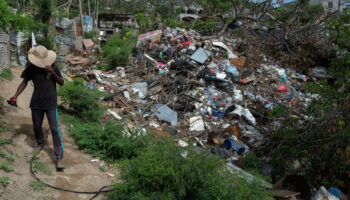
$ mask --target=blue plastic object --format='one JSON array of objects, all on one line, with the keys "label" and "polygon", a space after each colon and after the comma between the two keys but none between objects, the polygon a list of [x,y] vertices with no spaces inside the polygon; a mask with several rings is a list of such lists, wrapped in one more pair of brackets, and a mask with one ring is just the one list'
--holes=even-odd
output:
[{"label": "blue plastic object", "polygon": [[237,69],[234,65],[230,65],[232,66],[227,67],[226,71],[230,73],[235,76],[238,76],[239,74],[238,70]]},{"label": "blue plastic object", "polygon": [[225,113],[218,110],[213,110],[212,116],[213,115],[215,117],[222,119],[224,118],[224,115]]},{"label": "blue plastic object", "polygon": [[231,148],[239,154],[243,154],[244,153],[247,151],[247,146],[243,145],[245,144],[240,144],[235,141],[230,139],[226,139],[224,142],[224,147],[226,150],[230,150]]},{"label": "blue plastic object", "polygon": [[331,194],[337,197],[338,198],[340,199],[338,200],[341,200],[341,191],[339,189],[332,187],[330,187],[329,192]]}]

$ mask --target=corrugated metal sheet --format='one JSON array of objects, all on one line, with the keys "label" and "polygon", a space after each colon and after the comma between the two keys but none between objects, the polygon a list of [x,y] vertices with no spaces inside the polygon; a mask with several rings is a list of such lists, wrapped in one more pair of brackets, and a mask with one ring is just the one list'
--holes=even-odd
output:
[{"label": "corrugated metal sheet", "polygon": [[8,34],[6,34],[0,27],[0,72],[5,68],[6,68],[10,65],[9,56],[9,49],[8,45],[9,39]]}]

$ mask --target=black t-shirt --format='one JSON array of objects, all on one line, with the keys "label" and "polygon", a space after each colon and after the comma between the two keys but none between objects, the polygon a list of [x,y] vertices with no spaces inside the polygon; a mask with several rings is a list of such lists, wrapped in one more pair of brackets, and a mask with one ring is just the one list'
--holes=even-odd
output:
[{"label": "black t-shirt", "polygon": [[[22,73],[21,78],[22,78],[28,81],[32,80],[34,84],[34,90],[30,105],[30,108],[35,109],[53,109],[57,107],[56,81],[53,75],[42,68],[37,67],[29,62],[26,68]],[[55,73],[60,77],[62,76],[57,66],[53,63],[52,67]]]}]

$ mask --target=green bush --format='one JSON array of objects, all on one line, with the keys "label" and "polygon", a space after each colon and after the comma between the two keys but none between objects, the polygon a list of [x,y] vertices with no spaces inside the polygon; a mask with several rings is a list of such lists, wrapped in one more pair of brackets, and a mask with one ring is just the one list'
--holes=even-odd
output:
[{"label": "green bush", "polygon": [[103,46],[104,55],[109,64],[108,68],[106,70],[114,69],[115,67],[123,65],[127,65],[129,63],[129,59],[134,48],[135,49],[136,44],[137,36],[133,34],[131,29],[123,29],[120,33],[116,34],[112,39],[108,40],[105,46]]},{"label": "green bush", "polygon": [[253,153],[251,152],[247,154],[243,159],[243,163],[244,169],[255,170],[261,170],[259,169],[263,166],[263,162]]},{"label": "green bush", "polygon": [[94,156],[98,156],[105,160],[113,161],[119,159],[126,159],[135,156],[137,151],[138,151],[147,144],[150,140],[150,136],[148,135],[143,136],[143,135],[138,136],[135,131],[129,131],[130,135],[125,134],[126,129],[125,128],[126,126],[124,122],[117,122],[110,120],[105,126],[101,126],[99,123],[93,122],[89,122],[85,123],[77,119],[72,116],[67,115],[63,115],[63,121],[67,124],[72,125],[68,130],[73,138],[75,139],[78,146],[82,149],[94,155]]},{"label": "green bush", "polygon": [[63,105],[68,105],[70,109],[74,112],[74,114],[80,117],[85,120],[98,122],[101,118],[106,109],[97,101],[104,95],[104,94],[96,89],[91,89],[86,86],[83,79],[79,78],[72,80],[72,82],[68,82],[63,86],[58,89],[58,94],[61,98]]},{"label": "green bush", "polygon": [[109,199],[115,200],[158,199],[170,200],[183,199],[193,200],[232,199],[240,199],[245,200],[254,199],[273,199],[263,189],[254,184],[249,184],[243,180],[225,170],[223,160],[213,156],[205,151],[200,151],[192,147],[184,148],[177,146],[172,140],[164,138],[156,138],[151,144],[146,146],[142,151],[138,151],[137,157],[122,163],[121,180],[123,181],[114,185],[114,189],[109,195]]},{"label": "green bush", "polygon": [[96,31],[89,31],[91,32],[87,32],[83,33],[85,34],[85,36],[86,39],[91,39],[95,37],[96,35],[97,37],[98,32]]},{"label": "green bush", "polygon": [[[15,13],[12,12],[8,4],[6,3],[12,3],[14,2],[4,0],[0,0],[0,26],[5,32],[7,28],[10,28],[17,31],[30,29],[34,22],[33,18],[31,15],[27,15],[23,13],[19,10]],[[14,7],[18,6],[16,5],[17,6],[12,6]]]},{"label": "green bush", "polygon": [[52,12],[54,8],[54,1],[52,0],[34,0],[34,2],[36,5],[36,10],[41,21],[44,22],[49,22],[50,17],[52,16]]},{"label": "green bush", "polygon": [[204,31],[213,32],[216,27],[216,23],[214,19],[208,19],[205,21],[201,19],[196,19],[191,22],[191,27],[192,29]]},{"label": "green bush", "polygon": [[9,68],[5,68],[0,74],[0,79],[3,79],[1,78],[8,80],[12,80],[13,76],[11,70]]}]

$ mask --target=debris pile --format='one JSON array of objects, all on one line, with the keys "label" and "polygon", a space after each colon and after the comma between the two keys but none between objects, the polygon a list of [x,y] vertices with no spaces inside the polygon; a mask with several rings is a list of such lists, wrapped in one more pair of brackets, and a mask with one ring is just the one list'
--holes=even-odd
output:
[{"label": "debris pile", "polygon": [[248,153],[250,147],[254,147],[262,143],[264,134],[279,127],[279,120],[271,122],[268,116],[269,112],[277,107],[282,107],[297,118],[303,119],[308,117],[300,115],[312,99],[318,97],[304,93],[304,84],[309,78],[290,69],[282,68],[272,61],[265,58],[260,68],[253,69],[246,65],[246,57],[234,51],[237,41],[233,39],[207,39],[193,30],[167,28],[163,30],[156,30],[139,36],[137,44],[138,53],[131,66],[116,66],[114,70],[107,72],[93,69],[93,59],[79,57],[67,58],[69,65],[68,69],[71,74],[83,75],[88,82],[87,86],[108,92],[109,96],[105,100],[114,116],[129,116],[137,127],[153,127],[158,131],[179,138],[194,138],[202,146],[217,146],[221,154],[236,161],[242,154]]},{"label": "debris pile", "polygon": [[115,66],[114,70],[106,72],[96,69],[97,60],[92,56],[88,57],[66,57],[67,66],[66,70],[70,77],[81,76],[85,78],[87,86],[91,88],[96,88],[107,93],[104,102],[109,108],[106,117],[112,117],[119,121],[123,118],[131,119],[128,128],[137,128],[144,134],[149,131],[161,135],[173,136],[180,146],[187,146],[189,141],[206,148],[228,161],[228,170],[253,180],[258,179],[263,187],[270,188],[274,196],[287,199],[293,199],[301,193],[284,190],[282,186],[276,187],[238,168],[241,158],[252,149],[264,143],[264,137],[281,126],[280,121],[289,117],[294,117],[301,128],[311,117],[306,115],[306,108],[312,100],[319,98],[319,95],[312,95],[305,92],[305,83],[312,78],[330,78],[324,68],[315,68],[309,76],[304,75],[292,69],[284,68],[272,60],[264,56],[259,68],[249,67],[245,54],[235,51],[240,39],[224,38],[214,39],[206,37],[193,30],[165,28],[140,35],[137,42],[137,56],[131,59],[130,66]]}]

